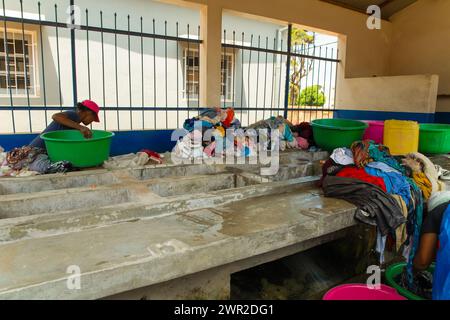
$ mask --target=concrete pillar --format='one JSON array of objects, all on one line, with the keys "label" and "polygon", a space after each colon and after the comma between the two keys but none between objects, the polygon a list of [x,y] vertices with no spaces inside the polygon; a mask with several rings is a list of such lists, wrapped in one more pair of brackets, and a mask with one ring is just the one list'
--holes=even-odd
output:
[{"label": "concrete pillar", "polygon": [[207,107],[220,106],[221,86],[221,46],[222,24],[222,7],[210,1],[207,6],[203,6],[200,11],[201,13],[201,21],[200,23],[202,44],[200,47],[200,107]]}]

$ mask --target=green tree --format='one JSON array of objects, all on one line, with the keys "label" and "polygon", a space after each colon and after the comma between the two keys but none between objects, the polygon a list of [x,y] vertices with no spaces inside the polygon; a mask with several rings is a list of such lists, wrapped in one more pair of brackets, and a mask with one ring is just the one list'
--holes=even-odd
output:
[{"label": "green tree", "polygon": [[318,85],[312,85],[302,90],[299,97],[298,101],[297,101],[300,106],[318,106],[323,107],[326,101],[326,99],[323,89],[322,91],[322,86]]},{"label": "green tree", "polygon": [[[291,57],[291,65],[289,103],[292,104],[292,101],[298,101],[301,80],[308,75],[309,71],[311,71],[313,63],[312,59],[306,59],[302,57]],[[314,45],[315,37],[303,29],[293,28],[291,33],[292,51],[298,53],[307,54],[310,46]]]}]

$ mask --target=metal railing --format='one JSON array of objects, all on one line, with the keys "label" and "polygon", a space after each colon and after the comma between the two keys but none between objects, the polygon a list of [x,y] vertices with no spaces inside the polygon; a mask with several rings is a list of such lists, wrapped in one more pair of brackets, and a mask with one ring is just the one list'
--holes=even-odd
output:
[{"label": "metal railing", "polygon": [[[222,45],[224,52],[231,52],[241,61],[240,66],[235,66],[234,70],[232,100],[228,102],[222,97],[222,107],[233,106],[241,118],[242,124],[247,125],[272,115],[282,115],[293,123],[312,120],[318,118],[325,118],[332,117],[335,106],[336,85],[337,79],[338,49],[333,47],[304,44],[298,46],[292,45],[292,26],[288,25],[286,37],[273,38],[250,35],[246,36],[244,32],[238,34],[235,30],[231,33],[224,30]],[[317,89],[311,94],[312,100],[319,101],[320,96],[324,104],[304,105],[299,105],[294,98],[294,88],[298,87],[298,96],[304,88],[312,87]],[[292,61],[296,61],[301,65],[308,65],[306,72],[301,78],[296,80],[292,75],[296,70],[296,66]],[[337,45],[337,43],[328,43],[328,45]]]},{"label": "metal railing", "polygon": [[[48,125],[50,111],[72,110],[78,100],[93,99],[101,106],[101,124],[93,125],[106,130],[132,130],[177,128],[182,126],[184,119],[197,115],[200,110],[198,95],[200,91],[199,68],[201,39],[199,26],[161,21],[158,33],[156,19],[147,20],[142,17],[133,20],[128,14],[120,16],[123,27],[118,27],[119,15],[84,10],[84,18],[76,21],[74,11],[70,11],[70,23],[64,23],[58,15],[60,9],[56,3],[43,17],[41,1],[33,8],[24,11],[23,0],[2,0],[2,10],[0,33],[3,37],[3,56],[6,79],[6,84],[1,81],[4,92],[0,97],[1,131],[18,132],[38,132]],[[308,45],[296,46],[291,44],[292,28],[289,24],[286,38],[246,36],[242,33],[224,33],[222,44],[222,107],[232,106],[244,126],[273,115],[282,115],[294,122],[308,121],[314,118],[331,116],[334,108],[337,60],[337,50]],[[24,85],[15,83],[16,90],[22,91],[21,95],[13,94],[12,73],[10,66],[10,40],[8,36],[13,28],[21,39],[24,70]],[[318,85],[316,95],[326,96],[326,101],[322,106],[300,105],[296,102],[301,91],[313,85]],[[293,76],[297,64],[311,65],[306,75],[297,82]],[[20,4],[20,14],[15,16],[7,14],[5,1],[14,1]],[[36,34],[31,45],[25,38],[29,29]],[[5,115],[10,112],[11,122],[7,129],[1,126],[6,123]],[[23,121],[27,113],[27,126],[17,124],[18,113]],[[112,26],[107,27],[104,21],[106,17]],[[69,5],[73,6],[74,2],[70,0]]]}]

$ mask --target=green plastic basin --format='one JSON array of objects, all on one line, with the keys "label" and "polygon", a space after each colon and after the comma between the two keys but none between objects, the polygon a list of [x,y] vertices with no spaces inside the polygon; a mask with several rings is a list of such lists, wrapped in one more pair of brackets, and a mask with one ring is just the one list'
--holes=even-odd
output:
[{"label": "green plastic basin", "polygon": [[71,162],[72,165],[76,167],[93,167],[101,165],[109,156],[111,143],[114,133],[100,130],[92,130],[93,135],[91,139],[85,139],[79,130],[62,130],[58,131],[48,132],[41,135],[41,138],[44,140],[50,160],[54,162],[65,160]]},{"label": "green plastic basin", "polygon": [[316,144],[321,148],[330,152],[336,148],[343,147],[350,147],[353,142],[356,141],[361,140],[365,131],[368,126],[369,125],[361,121],[344,119],[318,119],[312,121],[313,134]]},{"label": "green plastic basin", "polygon": [[419,152],[427,154],[445,154],[450,153],[450,124],[420,124],[419,139]]},{"label": "green plastic basin", "polygon": [[[417,295],[406,289],[398,284],[395,280],[395,278],[401,274],[406,266],[406,263],[402,262],[398,263],[396,263],[388,267],[385,274],[388,285],[395,288],[398,292],[401,295],[405,297],[410,300],[425,300],[424,298]],[[435,265],[433,264],[429,267],[428,271],[432,273],[434,273]]]}]

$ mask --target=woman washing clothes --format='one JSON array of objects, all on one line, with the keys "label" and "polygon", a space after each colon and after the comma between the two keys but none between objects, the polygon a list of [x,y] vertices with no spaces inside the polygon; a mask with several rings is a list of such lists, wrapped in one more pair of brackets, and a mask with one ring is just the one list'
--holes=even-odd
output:
[{"label": "woman washing clothes", "polygon": [[[99,116],[98,118],[99,109],[98,105],[94,102],[90,100],[85,100],[77,104],[77,107],[75,111],[73,110],[57,113],[52,116],[53,120],[42,133],[44,133],[62,130],[69,130],[73,129],[78,130],[82,133],[85,138],[92,138],[92,131],[86,126],[94,122],[99,122]],[[45,144],[39,135],[28,145],[31,147],[35,147],[45,149]],[[84,126],[80,124],[84,124]]]},{"label": "woman washing clothes", "polygon": [[[39,135],[29,144],[20,148],[15,148],[7,153],[5,163],[1,164],[10,168],[9,172],[1,172],[5,176],[24,176],[36,174],[44,174],[69,171],[73,168],[70,163],[66,161],[61,161],[54,163],[51,162],[46,153],[46,147],[44,142]],[[98,112],[100,107],[94,102],[89,100],[85,100],[77,104],[76,110],[67,111],[54,114],[52,117],[53,120],[42,133],[64,130],[79,130],[85,138],[92,138],[92,131],[86,126],[94,122],[99,122]]]},{"label": "woman washing clothes", "polygon": [[430,197],[428,204],[428,214],[424,221],[422,229],[422,234],[420,240],[419,248],[414,259],[414,271],[417,273],[427,270],[436,257],[436,265],[433,280],[432,296],[433,300],[450,300],[450,192],[437,192]]}]

